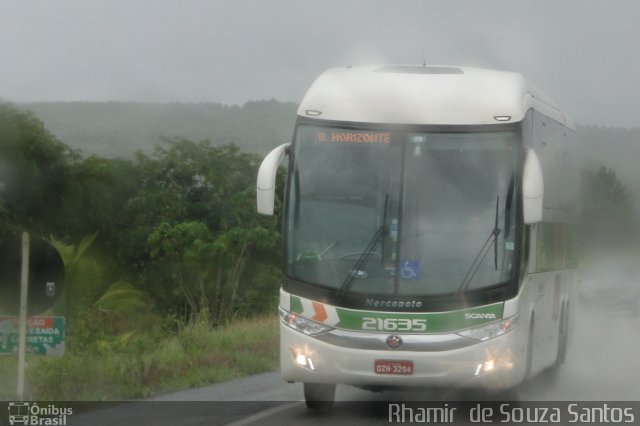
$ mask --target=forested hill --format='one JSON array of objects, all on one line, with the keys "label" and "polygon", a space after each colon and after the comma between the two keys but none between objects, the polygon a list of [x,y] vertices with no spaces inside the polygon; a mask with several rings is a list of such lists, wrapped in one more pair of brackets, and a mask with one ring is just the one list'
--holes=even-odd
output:
[{"label": "forested hill", "polygon": [[[81,150],[85,155],[94,154],[103,157],[131,157],[136,150],[150,151],[165,137],[172,138],[177,136],[193,141],[210,140],[215,147],[233,143],[245,151],[264,154],[274,147],[290,140],[296,113],[296,104],[270,100],[249,102],[241,106],[229,106],[216,103],[185,104],[181,103],[78,102],[34,103],[22,104],[22,108],[33,111],[44,123],[46,128],[72,148]],[[640,158],[640,128],[631,129],[578,125],[580,144],[578,156],[581,167],[591,169],[605,166],[614,169],[633,193],[640,194],[640,174],[634,159]]]},{"label": "forested hill", "polygon": [[234,143],[245,151],[263,154],[279,144],[290,141],[296,110],[296,104],[271,101],[250,101],[242,106],[229,106],[216,103],[144,103],[122,102],[64,102],[26,103],[18,106],[33,112],[43,121],[47,129],[72,148],[81,150],[84,155],[96,155],[109,158],[122,157],[131,158],[136,150],[149,152],[165,137],[171,138],[178,137],[194,141],[209,140],[216,146]]}]

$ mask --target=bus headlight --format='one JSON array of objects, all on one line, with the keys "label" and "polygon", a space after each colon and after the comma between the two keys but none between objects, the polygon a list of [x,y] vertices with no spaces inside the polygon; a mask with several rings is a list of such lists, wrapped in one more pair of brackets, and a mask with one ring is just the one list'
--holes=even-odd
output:
[{"label": "bus headlight", "polygon": [[504,334],[510,331],[517,325],[518,320],[518,316],[517,314],[509,318],[496,322],[462,331],[458,332],[457,334],[464,337],[480,341],[484,341]]},{"label": "bus headlight", "polygon": [[308,335],[313,335],[325,332],[331,330],[332,328],[308,319],[304,318],[292,313],[288,312],[283,309],[279,307],[279,313],[281,321],[288,326],[296,330]]}]

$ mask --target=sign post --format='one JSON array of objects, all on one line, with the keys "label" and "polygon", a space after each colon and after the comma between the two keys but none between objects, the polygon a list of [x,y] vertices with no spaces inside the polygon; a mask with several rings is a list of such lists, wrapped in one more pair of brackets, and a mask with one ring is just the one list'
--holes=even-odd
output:
[{"label": "sign post", "polygon": [[29,266],[29,247],[30,241],[28,232],[23,232],[22,237],[22,249],[21,290],[19,320],[19,339],[18,364],[17,399],[20,401],[24,400],[25,363],[26,343],[27,313],[28,284]]}]

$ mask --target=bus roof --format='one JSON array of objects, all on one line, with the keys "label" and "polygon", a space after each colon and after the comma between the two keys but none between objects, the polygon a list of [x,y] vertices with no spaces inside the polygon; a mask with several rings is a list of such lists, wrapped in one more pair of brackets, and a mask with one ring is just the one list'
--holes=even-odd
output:
[{"label": "bus roof", "polygon": [[298,116],[349,122],[439,125],[464,125],[497,124],[501,122],[516,122],[522,120],[528,110],[532,108],[544,115],[570,128],[575,128],[572,120],[565,114],[543,93],[518,73],[467,67],[437,66],[361,66],[355,67],[332,68],[320,75],[308,90],[298,109]]}]

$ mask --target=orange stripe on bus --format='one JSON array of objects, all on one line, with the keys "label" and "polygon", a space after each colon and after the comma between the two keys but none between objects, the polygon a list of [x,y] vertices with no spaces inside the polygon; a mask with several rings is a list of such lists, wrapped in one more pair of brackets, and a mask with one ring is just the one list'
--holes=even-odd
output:
[{"label": "orange stripe on bus", "polygon": [[315,302],[312,302],[313,307],[315,312],[315,315],[311,319],[317,321],[321,322],[327,319],[327,315],[323,304]]}]

